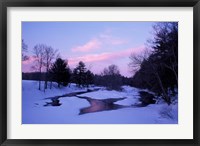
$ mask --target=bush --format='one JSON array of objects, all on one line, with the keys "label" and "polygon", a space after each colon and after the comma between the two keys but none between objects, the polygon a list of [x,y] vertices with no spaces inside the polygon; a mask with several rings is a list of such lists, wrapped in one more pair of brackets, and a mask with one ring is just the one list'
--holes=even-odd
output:
[{"label": "bush", "polygon": [[178,116],[177,104],[172,106],[171,104],[170,106],[166,105],[161,108],[159,112],[159,113],[161,116],[161,117],[169,119],[177,120]]},{"label": "bush", "polygon": [[143,105],[153,104],[157,103],[156,102],[154,95],[144,91],[140,91],[140,93],[139,91],[140,97],[139,101],[141,101]]}]

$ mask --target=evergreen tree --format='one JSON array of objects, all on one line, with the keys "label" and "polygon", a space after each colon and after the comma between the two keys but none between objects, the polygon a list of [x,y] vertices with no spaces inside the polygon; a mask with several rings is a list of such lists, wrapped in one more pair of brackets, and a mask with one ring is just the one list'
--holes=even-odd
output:
[{"label": "evergreen tree", "polygon": [[178,85],[178,25],[177,21],[172,23],[158,23],[153,27],[154,29],[154,36],[152,39],[148,41],[149,45],[153,50],[149,55],[148,53],[148,57],[143,57],[142,59],[139,57],[131,57],[133,58],[132,62],[139,60],[139,62],[141,62],[139,70],[136,72],[133,78],[133,85],[137,87],[146,88],[155,92],[162,96],[165,101],[169,104],[171,103],[171,100],[168,92],[170,88],[173,93],[175,86],[177,89]]},{"label": "evergreen tree", "polygon": [[94,74],[89,70],[87,70],[86,73],[86,78],[85,82],[87,87],[89,87],[89,85],[94,83]]},{"label": "evergreen tree", "polygon": [[68,84],[70,80],[71,73],[69,68],[67,62],[63,60],[60,58],[58,58],[52,66],[50,70],[50,73],[54,81],[56,81],[58,85],[59,88],[61,84],[65,86],[68,85]]},{"label": "evergreen tree", "polygon": [[87,85],[86,84],[86,70],[87,70],[84,63],[81,61],[80,61],[78,65],[73,71],[73,79],[74,81],[79,87]]}]

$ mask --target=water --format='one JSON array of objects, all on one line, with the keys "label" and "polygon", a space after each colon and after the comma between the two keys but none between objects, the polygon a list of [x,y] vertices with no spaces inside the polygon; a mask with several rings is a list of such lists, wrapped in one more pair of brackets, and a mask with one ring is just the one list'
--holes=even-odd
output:
[{"label": "water", "polygon": [[121,105],[117,104],[115,104],[113,103],[120,100],[124,100],[122,99],[106,99],[102,100],[96,99],[87,98],[87,99],[90,104],[90,105],[91,106],[80,109],[80,111],[79,115],[90,113],[104,111],[112,110],[116,110],[118,109],[128,107],[126,106]]},{"label": "water", "polygon": [[85,97],[79,96],[77,95],[81,94],[96,91],[100,90],[98,89],[94,89],[96,90],[91,90],[79,92],[75,92],[66,94],[59,96],[52,97],[46,98],[44,99],[51,99],[51,102],[45,102],[47,103],[43,106],[61,106],[61,104],[59,98],[64,97],[70,97],[74,96],[79,98],[87,100],[90,104],[90,105],[91,106],[80,109],[80,111],[79,115],[96,112],[112,110],[116,110],[118,109],[128,107],[126,106],[121,105],[117,104],[114,104],[114,102],[126,99],[124,98],[116,98],[102,99],[93,99],[89,97]]},{"label": "water", "polygon": [[59,99],[55,98],[51,99],[52,102],[45,102],[47,103],[43,106],[60,106],[61,104]]}]

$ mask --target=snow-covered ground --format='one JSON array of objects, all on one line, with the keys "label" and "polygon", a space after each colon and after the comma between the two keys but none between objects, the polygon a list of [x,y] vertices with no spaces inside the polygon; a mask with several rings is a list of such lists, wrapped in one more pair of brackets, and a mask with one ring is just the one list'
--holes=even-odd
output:
[{"label": "snow-covered ground", "polygon": [[[74,96],[68,97],[59,98],[61,105],[59,106],[44,106],[47,102],[51,102],[51,100],[45,98],[57,96],[73,92],[85,91],[88,89],[81,89],[72,84],[68,87],[57,88],[56,84],[53,82],[53,88],[42,91],[38,91],[38,82],[34,81],[30,81],[22,80],[22,124],[174,124],[178,123],[178,104],[173,104],[169,106],[164,103],[155,104],[149,105],[145,107],[137,107],[131,106],[138,102],[139,94],[139,89],[128,86],[123,86],[123,91],[109,91],[104,88],[99,89],[101,90],[78,95],[89,97],[93,99],[121,98],[126,97],[124,100],[117,101],[116,104],[127,106],[126,108],[122,108],[115,110],[104,111],[98,112],[90,113],[79,115],[80,109],[91,106],[86,99],[82,99]],[[92,90],[97,87],[91,87]]]}]

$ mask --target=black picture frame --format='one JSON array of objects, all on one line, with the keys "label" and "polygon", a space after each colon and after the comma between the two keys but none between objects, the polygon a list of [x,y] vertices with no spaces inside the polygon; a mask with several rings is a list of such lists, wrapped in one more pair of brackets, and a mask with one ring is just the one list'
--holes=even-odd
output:
[{"label": "black picture frame", "polygon": [[[80,146],[85,145],[89,146],[96,145],[110,145],[121,146],[125,145],[129,146],[157,146],[155,145],[164,146],[174,146],[172,145],[181,146],[196,146],[200,144],[199,139],[199,126],[200,121],[199,118],[199,114],[200,114],[198,105],[200,105],[199,100],[199,89],[198,91],[199,83],[199,73],[200,51],[199,52],[200,46],[199,40],[200,38],[200,4],[199,0],[1,0],[0,5],[0,68],[0,144],[3,146],[17,146],[26,145],[30,146],[35,145],[49,145],[47,146],[55,145]],[[45,140],[41,140],[33,139],[35,140],[12,139],[7,139],[7,8],[10,7],[66,7],[66,6],[70,7],[74,6],[79,7],[138,7],[193,7],[194,16],[194,24],[193,28],[194,36],[194,49],[193,47],[194,55],[193,53],[194,58],[193,62],[194,64],[193,68],[194,76],[193,81],[194,87],[193,91],[194,95],[194,101],[193,105],[194,115],[194,127],[193,132],[194,138],[189,140],[185,139],[151,139],[128,139],[124,140],[120,139],[117,140],[113,139],[95,139],[91,140],[91,139],[82,140],[78,139],[70,140],[59,140],[53,139]]]}]

